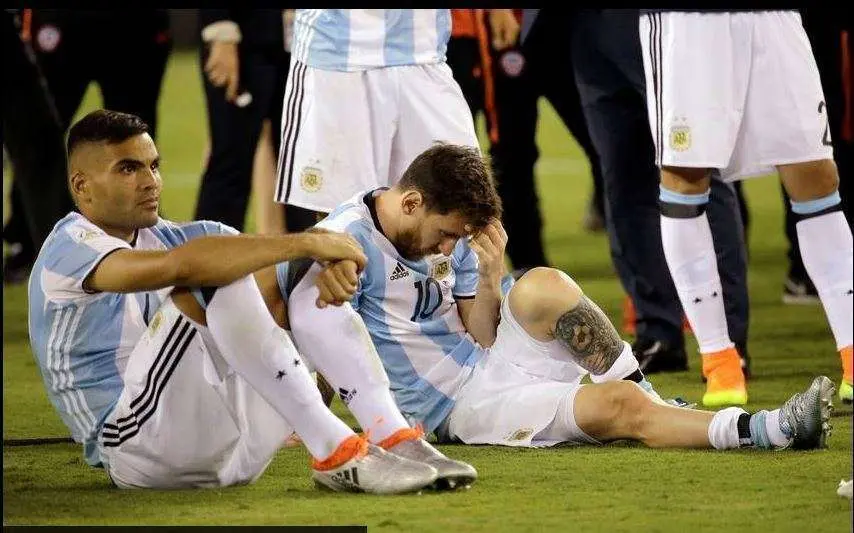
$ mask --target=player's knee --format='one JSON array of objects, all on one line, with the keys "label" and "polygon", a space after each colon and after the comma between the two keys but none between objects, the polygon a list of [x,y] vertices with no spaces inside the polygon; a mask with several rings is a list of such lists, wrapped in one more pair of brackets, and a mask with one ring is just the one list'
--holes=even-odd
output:
[{"label": "player's knee", "polygon": [[675,167],[662,167],[661,174],[661,184],[667,189],[680,194],[701,194],[706,192],[710,186],[710,170],[703,168]]},{"label": "player's knee", "polygon": [[577,306],[583,295],[582,291],[576,282],[563,272],[557,269],[546,267],[537,267],[530,270],[515,283],[509,294],[511,311],[520,323],[545,322],[551,327],[556,319],[568,310]]},{"label": "player's knee", "polygon": [[787,192],[793,201],[804,202],[820,199],[833,194],[838,190],[839,182],[838,171],[833,160],[827,159],[818,161],[805,162],[779,166],[778,170]]}]

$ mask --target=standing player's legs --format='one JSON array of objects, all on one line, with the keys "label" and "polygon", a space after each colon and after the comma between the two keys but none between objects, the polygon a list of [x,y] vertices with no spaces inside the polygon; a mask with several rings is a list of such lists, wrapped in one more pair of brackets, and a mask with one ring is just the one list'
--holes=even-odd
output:
[{"label": "standing player's legs", "polygon": [[[417,156],[436,142],[443,142],[474,147],[479,147],[472,117],[461,90],[454,78],[450,69],[444,62],[436,64],[393,67],[385,69],[398,85],[399,102],[397,130],[392,143],[390,157],[386,170],[378,175],[381,184],[390,186],[395,184],[409,165]],[[373,91],[372,98],[377,99],[377,93]]]},{"label": "standing player's legs", "polygon": [[397,113],[396,91],[388,87],[386,68],[355,72],[324,71],[306,65],[296,60],[292,60],[285,91],[280,148],[277,169],[276,201],[326,214],[358,192],[386,184],[378,169],[389,157],[393,126]]},{"label": "standing player's legs", "polygon": [[[703,359],[703,374],[708,381],[703,403],[710,406],[747,403],[747,391],[740,358],[729,335],[711,231],[706,212],[710,189],[710,168],[726,168],[733,153],[741,121],[740,108],[746,94],[750,63],[739,50],[750,50],[750,18],[743,15],[668,12],[641,15],[640,26],[650,125],[656,149],[656,163],[661,169],[660,202],[662,243],[665,257],[685,313],[696,336]],[[708,50],[716,50],[714,57],[704,56]]]},{"label": "standing player's legs", "polygon": [[798,221],[796,225],[799,246],[804,265],[815,285],[823,306],[840,355],[843,372],[839,393],[841,400],[850,403],[854,397],[854,370],[852,366],[852,319],[852,275],[854,251],[850,226],[842,210],[835,164],[830,158],[819,161],[778,166],[778,170],[791,199],[792,210]]},{"label": "standing player's legs", "polygon": [[792,210],[798,219],[796,226],[801,256],[821,300],[842,361],[843,373],[840,396],[847,401],[852,398],[852,319],[852,254],[852,233],[842,209],[838,188],[839,178],[833,157],[827,109],[815,60],[799,15],[793,11],[773,11],[754,15],[754,39],[764,52],[753,62],[738,155],[727,170],[733,176],[748,175],[763,167],[775,165],[791,200]]}]

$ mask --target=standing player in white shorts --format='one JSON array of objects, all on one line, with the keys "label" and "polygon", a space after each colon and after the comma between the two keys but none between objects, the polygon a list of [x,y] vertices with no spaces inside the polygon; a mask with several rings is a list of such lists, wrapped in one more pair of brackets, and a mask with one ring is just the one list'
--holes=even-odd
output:
[{"label": "standing player in white shorts", "polygon": [[[160,190],[159,156],[145,123],[136,116],[101,110],[88,115],[71,128],[68,141],[70,189],[78,210],[57,223],[38,256],[29,284],[29,328],[31,342],[50,400],[77,442],[82,442],[87,463],[105,468],[116,485],[125,488],[217,487],[251,482],[261,475],[287,436],[296,431],[313,457],[314,480],[332,489],[388,493],[416,490],[432,483],[439,474],[432,466],[388,453],[359,437],[325,407],[304,363],[285,332],[273,320],[250,273],[283,260],[309,256],[322,261],[352,260],[364,266],[365,258],[357,242],[343,235],[312,233],[273,237],[238,235],[229,227],[206,221],[177,224],[158,218]],[[207,287],[192,294],[182,287]]]},{"label": "standing player in white shorts", "polygon": [[[779,409],[749,414],[737,407],[715,413],[674,407],[663,403],[644,378],[628,344],[621,340],[610,321],[565,273],[549,268],[531,269],[509,289],[502,285],[505,236],[500,224],[501,206],[487,166],[476,149],[438,144],[417,157],[393,188],[362,192],[337,208],[318,227],[352,234],[368,255],[368,265],[358,276],[358,286],[350,286],[345,273],[356,274],[356,265],[345,260],[335,265],[336,275],[321,274],[320,267],[301,268],[292,263],[279,265],[279,285],[287,304],[292,334],[309,358],[315,352],[338,355],[337,366],[325,375],[346,401],[360,393],[362,384],[348,372],[344,361],[381,359],[400,410],[413,422],[443,439],[456,439],[469,444],[495,444],[513,446],[545,446],[560,442],[597,443],[617,439],[635,439],[654,447],[736,448],[749,445],[767,449],[791,446],[813,448],[825,444],[834,385],[827,377],[817,377],[806,393],[796,394]],[[352,302],[333,307],[347,299],[334,294],[355,290]],[[586,374],[594,384],[579,384]],[[373,426],[383,432],[380,419]]]},{"label": "standing player in white shorts", "polygon": [[738,355],[728,332],[711,231],[704,209],[708,203],[711,169],[720,169],[723,179],[732,180],[768,173],[776,169],[792,201],[803,261],[821,299],[842,361],[843,375],[839,390],[842,401],[852,399],[852,233],[841,208],[836,165],[833,160],[826,105],[812,50],[797,10],[642,10],[640,22],[650,124],[656,147],[656,161],[661,170],[661,232],[665,256],[683,307],[699,343],[707,389],[702,402],[712,406],[747,403],[747,390]]},{"label": "standing player in white shorts", "polygon": [[[478,143],[471,114],[461,91],[445,61],[446,46],[451,32],[451,16],[449,9],[299,9],[295,17],[291,67],[286,86],[275,201],[323,213],[327,213],[358,191],[394,184],[411,161],[431,144],[441,141],[477,147]],[[490,19],[495,37],[493,46],[500,49],[514,43],[518,32],[518,24],[511,10],[491,10]]]}]

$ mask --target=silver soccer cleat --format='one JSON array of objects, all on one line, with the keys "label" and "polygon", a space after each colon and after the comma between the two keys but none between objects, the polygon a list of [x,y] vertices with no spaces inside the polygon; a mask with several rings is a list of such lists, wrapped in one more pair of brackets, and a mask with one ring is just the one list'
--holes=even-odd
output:
[{"label": "silver soccer cleat", "polygon": [[360,457],[355,457],[338,467],[330,470],[313,470],[313,478],[317,486],[339,492],[362,492],[376,494],[397,494],[418,491],[433,484],[439,476],[436,468],[421,462],[413,461],[388,452],[372,444],[368,444],[367,453]]},{"label": "silver soccer cleat", "polygon": [[477,478],[477,470],[472,466],[463,462],[450,459],[422,438],[416,438],[403,441],[392,447],[388,451],[396,455],[432,466],[439,472],[433,488],[441,490],[447,489],[452,490],[459,487],[469,487]]},{"label": "silver soccer cleat", "polygon": [[791,440],[789,447],[797,449],[810,449],[826,447],[826,439],[830,436],[832,427],[829,421],[833,407],[832,398],[835,391],[835,386],[831,380],[824,376],[819,376],[813,380],[810,386],[806,391],[795,394],[780,407],[780,428]]}]

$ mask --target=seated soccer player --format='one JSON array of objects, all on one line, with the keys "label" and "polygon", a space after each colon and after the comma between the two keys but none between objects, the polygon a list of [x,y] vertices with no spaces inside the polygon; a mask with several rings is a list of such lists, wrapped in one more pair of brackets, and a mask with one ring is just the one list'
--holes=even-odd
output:
[{"label": "seated soccer player", "polygon": [[[350,406],[363,426],[373,420],[372,435],[380,439],[406,423],[417,423],[443,440],[514,446],[545,446],[562,442],[601,443],[617,439],[634,439],[653,447],[736,448],[741,446],[813,448],[823,446],[828,435],[833,383],[824,376],[816,378],[806,392],[793,395],[781,408],[751,415],[737,407],[711,412],[670,406],[660,400],[643,377],[628,344],[620,339],[610,321],[569,276],[553,268],[533,268],[509,289],[502,287],[505,234],[500,224],[501,207],[487,166],[476,149],[438,144],[417,157],[394,187],[365,192],[341,205],[318,226],[351,234],[361,243],[369,261],[358,277],[358,286],[347,285],[357,272],[357,265],[345,260],[327,269],[295,262],[278,266],[280,290],[287,301],[291,331],[303,354],[326,365],[319,369]],[[391,420],[392,407],[376,400],[381,383],[360,381],[348,371],[345,362],[368,365],[376,359],[375,350],[384,365],[396,403],[408,420]],[[341,305],[350,289],[356,289],[351,301]],[[593,384],[579,383],[588,374]]]},{"label": "seated soccer player", "polygon": [[[101,110],[91,113],[71,128],[68,140],[69,185],[79,212],[70,213],[56,225],[37,258],[29,284],[30,339],[50,400],[77,441],[83,444],[87,463],[105,468],[115,485],[124,488],[214,487],[252,482],[261,475],[284,440],[295,431],[312,455],[314,481],[334,490],[358,490],[375,493],[396,493],[422,489],[438,479],[436,468],[389,453],[358,436],[325,407],[305,365],[284,331],[274,322],[250,273],[266,266],[302,257],[323,261],[353,260],[362,269],[366,259],[358,244],[345,234],[309,233],[280,236],[231,235],[236,231],[215,222],[174,223],[157,217],[161,184],[158,153],[144,122],[132,115]],[[193,293],[181,287],[206,287]]]}]

